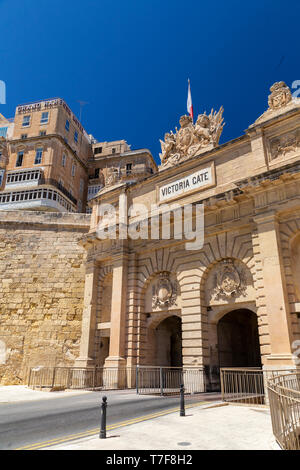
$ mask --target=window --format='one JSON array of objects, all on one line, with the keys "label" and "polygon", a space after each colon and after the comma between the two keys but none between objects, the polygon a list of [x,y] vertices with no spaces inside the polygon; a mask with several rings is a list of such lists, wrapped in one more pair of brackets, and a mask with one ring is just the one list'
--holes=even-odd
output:
[{"label": "window", "polygon": [[47,124],[49,119],[49,113],[48,111],[46,112],[42,112],[40,123],[41,124]]},{"label": "window", "polygon": [[66,164],[66,156],[64,153],[62,156],[62,162],[61,163],[64,168]]},{"label": "window", "polygon": [[6,137],[8,127],[0,127],[0,137]]},{"label": "window", "polygon": [[76,130],[74,133],[74,140],[77,144],[78,140],[78,133]]},{"label": "window", "polygon": [[0,170],[0,187],[2,184],[4,175],[5,171],[6,170]]},{"label": "window", "polygon": [[40,164],[42,160],[43,149],[41,148],[37,148],[36,151],[35,161],[34,164]]},{"label": "window", "polygon": [[131,174],[132,168],[132,163],[128,163],[127,165],[126,163],[126,173],[127,175]]},{"label": "window", "polygon": [[76,169],[76,165],[74,164],[72,164],[72,167],[71,174],[73,178],[75,175]]},{"label": "window", "polygon": [[27,134],[21,134],[21,138],[22,140],[27,139]]},{"label": "window", "polygon": [[69,131],[70,125],[69,120],[66,120],[65,127],[66,130]]},{"label": "window", "polygon": [[42,131],[40,131],[39,134],[41,136],[45,136],[46,135],[46,131],[44,130]]},{"label": "window", "polygon": [[112,154],[114,154],[116,149],[114,148],[112,148]]},{"label": "window", "polygon": [[99,147],[94,149],[94,153],[97,154],[102,153],[102,147]]},{"label": "window", "polygon": [[99,178],[99,173],[100,169],[98,168],[96,168],[95,171],[95,178]]},{"label": "window", "polygon": [[23,161],[23,157],[24,153],[25,152],[22,151],[18,152],[16,163],[16,167],[18,167],[22,166]]},{"label": "window", "polygon": [[28,127],[30,124],[30,117],[32,116],[28,115],[25,115],[27,116],[23,116],[22,128],[23,127]]},{"label": "window", "polygon": [[80,194],[84,193],[83,192],[83,190],[84,182],[82,178],[80,180]]}]

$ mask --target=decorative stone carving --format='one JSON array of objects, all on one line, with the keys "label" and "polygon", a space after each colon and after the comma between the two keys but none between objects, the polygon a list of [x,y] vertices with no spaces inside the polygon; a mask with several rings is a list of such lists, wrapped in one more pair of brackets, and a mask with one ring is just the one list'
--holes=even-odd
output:
[{"label": "decorative stone carving", "polygon": [[270,89],[271,93],[268,98],[268,104],[270,109],[275,110],[282,107],[287,105],[291,100],[292,102],[292,97],[291,92],[289,88],[285,83],[286,82],[280,81],[282,82],[277,82],[272,85]]},{"label": "decorative stone carving", "polygon": [[105,180],[105,186],[108,187],[113,185],[117,183],[119,178],[118,179],[118,174],[115,172],[110,172],[107,176]]},{"label": "decorative stone carving", "polygon": [[193,124],[191,117],[186,115],[182,116],[179,121],[181,126],[179,130],[175,126],[176,132],[175,134],[171,131],[165,134],[164,141],[160,140],[162,152],[160,153],[161,163],[160,170],[174,165],[181,161],[192,157],[204,150],[214,147],[218,144],[225,123],[223,121],[223,108],[222,106],[218,112],[217,112],[212,109],[210,114],[206,116],[206,113],[199,115],[195,124]]},{"label": "decorative stone carving", "polygon": [[274,138],[270,142],[271,160],[272,160],[285,155],[290,152],[295,152],[300,146],[300,129],[289,133],[279,137]]},{"label": "decorative stone carving", "polygon": [[234,263],[233,259],[226,259],[221,262],[218,270],[215,276],[215,286],[214,293],[216,299],[222,298],[226,299],[240,295],[245,294],[246,286],[244,277],[243,272],[238,270]]},{"label": "decorative stone carving", "polygon": [[273,84],[270,88],[271,93],[268,97],[268,108],[253,124],[249,126],[249,129],[255,128],[257,124],[260,124],[274,117],[276,117],[290,110],[299,108],[300,103],[300,99],[292,96],[291,92],[288,86],[282,81]]},{"label": "decorative stone carving", "polygon": [[155,308],[159,307],[160,308],[168,308],[176,303],[177,293],[177,282],[171,282],[169,278],[169,273],[161,273],[157,282],[153,285],[152,290],[152,307]]}]

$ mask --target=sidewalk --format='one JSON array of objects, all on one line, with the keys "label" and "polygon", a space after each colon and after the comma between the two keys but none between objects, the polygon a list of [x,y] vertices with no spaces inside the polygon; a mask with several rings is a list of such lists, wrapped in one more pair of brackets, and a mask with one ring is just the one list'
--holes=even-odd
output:
[{"label": "sidewalk", "polygon": [[275,441],[272,431],[270,415],[268,408],[262,407],[250,407],[229,405],[213,407],[213,405],[209,404],[186,409],[186,417],[180,417],[178,412],[162,416],[135,424],[108,430],[106,439],[99,439],[98,435],[50,447],[46,450],[180,450],[186,452],[190,450],[278,450],[279,448]]},{"label": "sidewalk", "polygon": [[72,396],[81,394],[94,393],[89,391],[76,390],[64,391],[50,392],[35,390],[33,390],[24,385],[12,385],[10,386],[0,386],[0,403],[11,403],[27,401],[32,401],[44,399],[49,399],[61,397]]}]

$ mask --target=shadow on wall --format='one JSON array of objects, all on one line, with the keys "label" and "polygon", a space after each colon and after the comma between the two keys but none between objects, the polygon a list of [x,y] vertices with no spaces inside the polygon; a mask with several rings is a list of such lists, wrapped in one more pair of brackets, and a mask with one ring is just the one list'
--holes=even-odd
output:
[{"label": "shadow on wall", "polygon": [[0,340],[0,365],[4,365],[6,362],[6,345],[4,341]]}]

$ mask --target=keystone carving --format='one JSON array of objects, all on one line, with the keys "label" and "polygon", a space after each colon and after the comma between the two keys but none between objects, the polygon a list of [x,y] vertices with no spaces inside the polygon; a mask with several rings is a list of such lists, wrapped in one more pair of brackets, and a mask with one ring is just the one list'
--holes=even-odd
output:
[{"label": "keystone carving", "polygon": [[177,293],[177,283],[170,281],[168,273],[161,273],[157,282],[153,285],[152,290],[152,307],[155,308],[159,307],[160,308],[168,308],[176,303]]},{"label": "keystone carving", "polygon": [[242,270],[238,270],[234,264],[234,260],[228,259],[222,261],[217,272],[215,276],[215,287],[214,292],[216,300],[220,298],[226,299],[240,295],[245,294],[246,286],[244,275]]}]

